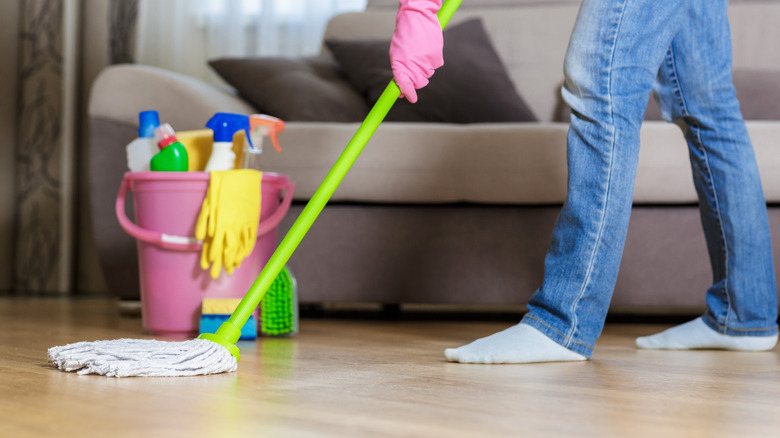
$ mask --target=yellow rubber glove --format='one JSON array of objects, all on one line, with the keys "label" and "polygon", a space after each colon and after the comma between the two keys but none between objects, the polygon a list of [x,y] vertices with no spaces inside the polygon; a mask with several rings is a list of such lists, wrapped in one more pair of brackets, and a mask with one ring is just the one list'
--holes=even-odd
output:
[{"label": "yellow rubber glove", "polygon": [[203,241],[201,256],[201,269],[210,269],[210,276],[216,279],[220,274],[223,266],[228,274],[232,274],[234,269],[240,265],[244,258],[251,253],[255,245],[260,214],[262,172],[250,169],[232,170],[210,172],[210,181],[208,191],[203,203],[196,226],[196,238]]}]

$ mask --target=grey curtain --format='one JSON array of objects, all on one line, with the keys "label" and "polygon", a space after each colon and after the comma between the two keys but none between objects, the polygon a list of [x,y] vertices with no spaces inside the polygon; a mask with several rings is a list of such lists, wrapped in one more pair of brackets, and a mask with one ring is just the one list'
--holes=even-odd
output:
[{"label": "grey curtain", "polygon": [[112,0],[109,13],[110,17],[110,64],[131,63],[135,61],[134,54],[136,35],[136,28],[138,13],[138,0]]},{"label": "grey curtain", "polygon": [[54,291],[64,289],[59,279],[63,269],[67,269],[61,257],[64,234],[63,226],[62,131],[63,110],[62,106],[63,84],[63,2],[55,0],[23,0],[20,14],[17,113],[17,138],[15,154],[16,183],[13,272],[13,288],[18,291]]}]

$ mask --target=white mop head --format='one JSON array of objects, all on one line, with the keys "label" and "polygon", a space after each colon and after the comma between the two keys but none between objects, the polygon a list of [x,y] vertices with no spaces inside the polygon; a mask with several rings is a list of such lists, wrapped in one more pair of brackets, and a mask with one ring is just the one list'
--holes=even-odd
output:
[{"label": "white mop head", "polygon": [[237,361],[226,348],[212,341],[201,339],[195,339],[182,342],[168,342],[153,340],[119,339],[103,341],[83,342],[49,348],[48,353],[49,361],[56,365],[59,369],[70,372],[75,371],[79,374],[94,374],[117,377],[146,376],[157,376],[161,377],[202,375],[236,371]]}]

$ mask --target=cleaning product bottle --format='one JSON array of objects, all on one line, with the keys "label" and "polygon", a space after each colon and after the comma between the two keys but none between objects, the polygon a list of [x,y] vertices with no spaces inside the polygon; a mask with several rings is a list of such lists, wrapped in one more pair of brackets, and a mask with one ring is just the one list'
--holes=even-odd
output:
[{"label": "cleaning product bottle", "polygon": [[150,167],[152,171],[188,171],[188,157],[186,149],[183,144],[178,141],[171,125],[166,123],[155,129],[155,137],[160,150],[151,160]]},{"label": "cleaning product bottle", "polygon": [[154,155],[158,153],[159,149],[154,138],[154,130],[160,125],[158,112],[153,110],[148,111],[143,111],[139,113],[139,119],[138,138],[135,139],[126,146],[127,161],[128,169],[133,172],[146,171],[150,171],[150,161]]},{"label": "cleaning product bottle", "polygon": [[235,164],[236,156],[233,150],[233,137],[236,131],[243,130],[246,132],[246,140],[251,144],[251,140],[249,136],[249,116],[229,113],[217,113],[207,122],[206,126],[214,132],[213,141],[212,152],[205,169],[207,171],[215,171],[230,170],[235,168]]},{"label": "cleaning product bottle", "polygon": [[250,138],[251,142],[244,148],[243,153],[242,167],[257,170],[262,170],[262,165],[261,158],[263,150],[263,141],[265,136],[269,136],[277,152],[282,152],[279,146],[277,134],[283,130],[285,126],[284,122],[278,118],[262,114],[254,114],[249,116],[250,134]]}]

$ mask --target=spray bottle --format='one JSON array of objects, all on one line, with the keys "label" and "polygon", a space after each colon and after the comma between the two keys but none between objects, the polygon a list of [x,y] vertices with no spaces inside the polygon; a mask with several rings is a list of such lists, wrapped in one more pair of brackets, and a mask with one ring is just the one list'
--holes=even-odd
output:
[{"label": "spray bottle", "polygon": [[126,146],[127,161],[128,169],[133,172],[146,171],[150,171],[150,161],[154,155],[158,153],[159,149],[154,138],[154,130],[160,125],[158,112],[153,110],[140,112],[139,117],[138,138],[135,139]]},{"label": "spray bottle", "polygon": [[233,150],[233,137],[236,131],[243,130],[246,132],[246,139],[251,144],[251,139],[249,135],[249,116],[229,113],[217,113],[207,122],[206,126],[214,132],[212,152],[205,169],[207,171],[221,171],[234,169],[236,156]]},{"label": "spray bottle", "polygon": [[265,136],[269,136],[275,149],[279,152],[281,152],[278,141],[277,134],[284,129],[285,125],[283,121],[275,117],[261,114],[254,114],[249,116],[250,134],[251,143],[243,149],[244,154],[242,167],[251,169],[262,170],[261,157],[263,150],[263,141]]},{"label": "spray bottle", "polygon": [[167,123],[155,129],[155,137],[160,150],[151,160],[150,167],[152,171],[188,171],[188,156],[185,146],[177,140],[175,133],[171,125]]}]

